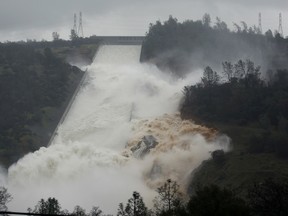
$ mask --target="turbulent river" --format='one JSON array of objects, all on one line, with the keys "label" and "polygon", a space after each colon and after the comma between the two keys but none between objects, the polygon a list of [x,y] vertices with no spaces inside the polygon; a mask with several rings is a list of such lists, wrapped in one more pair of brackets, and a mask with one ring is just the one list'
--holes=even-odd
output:
[{"label": "turbulent river", "polygon": [[98,206],[106,213],[115,213],[119,203],[127,201],[131,196],[133,191],[139,191],[147,205],[151,206],[152,200],[155,195],[155,189],[169,178],[175,180],[182,185],[183,191],[190,178],[191,172],[204,160],[209,159],[211,151],[218,149],[228,150],[230,140],[225,136],[220,136],[213,130],[182,120],[177,112],[182,96],[181,90],[186,85],[195,83],[199,78],[191,75],[184,79],[176,79],[167,73],[160,72],[155,66],[139,63],[141,46],[104,45],[99,50],[93,63],[87,67],[87,77],[74,102],[65,120],[58,130],[58,134],[49,147],[40,149],[27,155],[9,168],[6,183],[9,192],[13,195],[14,199],[9,205],[9,209],[15,211],[25,211],[29,207],[33,208],[41,198],[56,197],[63,208],[72,211],[74,206],[79,205],[89,210],[94,206]]}]

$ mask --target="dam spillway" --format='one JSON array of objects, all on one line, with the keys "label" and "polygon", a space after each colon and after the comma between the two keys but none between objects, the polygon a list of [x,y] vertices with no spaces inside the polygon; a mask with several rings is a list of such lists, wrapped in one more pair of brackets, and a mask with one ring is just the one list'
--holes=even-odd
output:
[{"label": "dam spillway", "polygon": [[[49,147],[40,149],[25,156],[9,168],[8,175],[8,188],[14,198],[10,205],[11,209],[22,211],[35,205],[41,198],[56,197],[64,208],[72,210],[77,204],[89,210],[93,206],[98,206],[106,213],[115,213],[119,203],[127,201],[134,190],[140,192],[148,206],[152,204],[152,200],[155,194],[155,189],[168,178],[172,178],[184,184],[191,172],[204,160],[210,157],[210,151],[221,148],[227,148],[229,141],[224,138],[214,139],[216,134],[208,128],[196,125],[191,122],[181,120],[177,111],[182,95],[181,91],[184,86],[193,83],[193,76],[186,79],[177,79],[166,73],[160,71],[153,65],[139,63],[141,49],[141,45],[102,45],[98,51],[93,63],[87,67],[87,76],[64,121],[58,128],[58,134]],[[159,144],[143,158],[137,158],[131,149],[135,149],[141,141],[144,136],[153,136]],[[155,167],[160,168],[155,173]]]}]

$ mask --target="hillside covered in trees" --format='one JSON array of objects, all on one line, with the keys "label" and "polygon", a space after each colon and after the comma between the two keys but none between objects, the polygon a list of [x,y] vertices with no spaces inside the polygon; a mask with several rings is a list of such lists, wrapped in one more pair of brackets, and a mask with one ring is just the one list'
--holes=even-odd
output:
[{"label": "hillside covered in trees", "polygon": [[235,30],[231,32],[226,23],[217,18],[214,25],[209,15],[205,14],[202,20],[192,21],[194,20],[188,20],[181,23],[171,16],[167,21],[163,22],[158,21],[154,24],[150,24],[149,30],[143,43],[141,61],[154,63],[161,68],[168,70],[179,76],[184,76],[186,73],[209,66],[217,70],[221,69],[221,63],[225,61],[234,62],[240,59],[249,59],[262,67],[263,76],[268,70],[283,69],[288,67],[287,57],[288,57],[287,41],[277,33],[273,36],[272,30],[268,30],[265,34],[261,34],[260,30],[256,27],[248,27],[244,21],[240,25],[234,24]]},{"label": "hillside covered in trees", "polygon": [[194,182],[204,182],[224,184],[225,186],[232,185],[235,187],[242,187],[254,181],[261,181],[266,178],[275,178],[287,181],[288,168],[287,164],[288,154],[288,78],[288,70],[286,69],[277,71],[272,80],[266,83],[260,77],[260,67],[255,67],[252,62],[248,60],[245,62],[241,60],[234,64],[227,62],[223,63],[222,77],[226,76],[226,81],[220,82],[218,73],[209,67],[205,68],[201,81],[196,85],[186,86],[183,91],[185,99],[182,106],[181,111],[182,118],[187,119],[191,119],[218,129],[222,132],[227,134],[232,138],[233,148],[231,152],[224,156],[221,161],[214,160],[206,163],[201,169],[208,169],[205,174],[200,170],[194,177]]},{"label": "hillside covered in trees", "polygon": [[[217,18],[216,24],[212,26],[210,17],[206,14],[201,21],[188,21],[181,23],[171,17],[165,23],[157,22],[151,25],[143,46],[141,60],[155,63],[159,67],[170,71],[181,78],[187,73],[200,68],[204,71],[202,77],[196,85],[187,86],[183,88],[184,99],[180,111],[183,119],[191,119],[199,123],[214,127],[232,138],[232,151],[226,154],[222,152],[212,152],[212,160],[206,161],[193,174],[193,181],[190,186],[189,191],[191,196],[185,200],[176,196],[167,198],[167,188],[178,187],[176,183],[169,181],[158,189],[158,204],[156,199],[154,212],[148,210],[138,192],[134,192],[126,205],[120,203],[117,215],[238,215],[272,215],[276,212],[268,206],[274,206],[282,214],[288,214],[283,203],[287,203],[288,155],[288,40],[283,38],[279,34],[273,35],[271,31],[261,34],[257,28],[248,28],[246,24],[235,25],[236,31],[229,30],[224,22]],[[0,152],[1,164],[8,166],[26,153],[37,149],[41,146],[46,145],[68,102],[83,75],[82,71],[66,62],[84,59],[92,60],[92,56],[97,46],[91,47],[88,42],[80,41],[69,41],[8,43],[0,44]],[[56,206],[54,214],[68,214],[68,211],[62,211],[57,200],[52,198],[46,201],[42,200],[35,206],[34,213],[51,213],[49,207]],[[76,206],[73,215],[87,215],[80,206]],[[89,215],[101,215],[100,208],[94,207]]]},{"label": "hillside covered in trees", "polygon": [[199,68],[204,72],[200,81],[194,85],[183,87],[184,100],[180,110],[183,119],[191,119],[195,122],[219,129],[219,133],[226,133],[232,140],[232,151],[224,155],[223,153],[212,154],[212,160],[206,161],[193,173],[193,180],[191,186],[216,184],[225,187],[235,188],[242,193],[251,184],[255,182],[261,182],[265,179],[272,178],[285,182],[288,180],[288,168],[287,164],[288,154],[288,41],[276,32],[274,36],[270,30],[263,34],[255,27],[249,28],[243,21],[240,25],[234,24],[236,30],[232,31],[228,29],[226,24],[217,17],[216,24],[212,26],[210,16],[205,14],[202,21],[186,21],[180,24],[173,16],[163,23],[159,22],[150,25],[149,31],[143,45],[142,60],[155,63],[158,67],[167,69],[177,76],[183,76],[187,73]]},{"label": "hillside covered in trees", "polygon": [[81,63],[84,58],[88,63],[91,62],[98,45],[98,41],[93,40],[95,45],[89,46],[91,38],[86,40],[68,41],[59,40],[51,42],[38,42],[34,41],[22,42],[14,42],[0,43],[0,149],[0,164],[7,167],[27,153],[38,149],[42,146],[46,146],[69,101],[82,77],[84,72],[67,62]]}]

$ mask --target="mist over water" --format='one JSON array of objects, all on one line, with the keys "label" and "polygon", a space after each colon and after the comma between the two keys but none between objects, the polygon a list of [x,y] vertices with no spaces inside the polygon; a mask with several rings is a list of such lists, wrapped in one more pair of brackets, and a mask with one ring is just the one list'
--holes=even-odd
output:
[{"label": "mist over water", "polygon": [[[210,152],[216,149],[223,149],[227,151],[229,147],[229,139],[225,136],[219,136],[216,131],[194,124],[189,121],[182,121],[177,110],[182,97],[181,91],[185,85],[190,85],[199,80],[199,76],[189,76],[185,79],[178,80],[158,70],[153,66],[139,63],[141,46],[108,45],[100,48],[92,65],[87,68],[87,78],[84,85],[77,96],[64,122],[60,127],[52,144],[48,147],[27,155],[9,168],[7,188],[14,198],[8,209],[15,211],[25,211],[29,207],[33,207],[41,198],[56,197],[63,208],[72,211],[75,205],[80,205],[89,211],[93,206],[98,206],[106,213],[115,213],[119,203],[127,201],[131,196],[133,191],[138,191],[144,198],[146,204],[151,206],[152,200],[156,194],[154,190],[169,177],[181,184],[184,191],[191,172],[204,160],[210,157]],[[159,143],[145,157],[139,158],[130,150],[137,145],[143,137],[151,134]]]}]

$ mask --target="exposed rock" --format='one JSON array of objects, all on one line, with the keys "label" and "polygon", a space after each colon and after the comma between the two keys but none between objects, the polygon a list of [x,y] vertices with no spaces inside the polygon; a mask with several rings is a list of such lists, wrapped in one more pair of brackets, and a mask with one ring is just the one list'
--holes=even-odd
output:
[{"label": "exposed rock", "polygon": [[154,136],[150,135],[146,135],[148,136],[144,136],[140,142],[135,146],[131,148],[131,150],[136,158],[142,158],[147,154],[149,153],[151,149],[155,148],[155,147],[158,143]]}]

